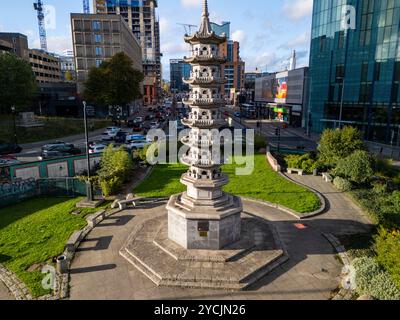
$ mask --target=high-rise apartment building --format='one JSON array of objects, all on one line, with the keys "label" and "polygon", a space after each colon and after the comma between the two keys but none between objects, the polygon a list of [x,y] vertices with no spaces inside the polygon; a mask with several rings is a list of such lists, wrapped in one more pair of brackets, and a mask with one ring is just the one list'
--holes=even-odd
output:
[{"label": "high-rise apartment building", "polygon": [[187,63],[182,59],[171,59],[170,62],[170,88],[171,92],[175,92],[177,93],[182,92],[189,91],[189,85],[188,85],[183,82],[183,78],[186,79],[190,78],[191,74],[191,65]]},{"label": "high-rise apartment building", "polygon": [[244,88],[245,78],[245,62],[241,59],[240,54],[240,46],[239,42],[228,39],[230,38],[226,35],[230,35],[230,22],[224,22],[221,26],[215,23],[211,23],[211,28],[217,35],[222,36],[224,35],[227,36],[227,41],[219,46],[220,51],[222,55],[227,57],[227,61],[222,67],[222,74],[226,81],[224,88],[225,96],[230,98],[231,100],[235,99],[234,95],[238,93]]},{"label": "high-rise apartment building", "polygon": [[313,131],[319,133],[326,128],[333,128],[345,125],[350,125],[360,128],[366,140],[396,145],[400,144],[400,48],[399,44],[400,34],[400,0],[361,0],[339,1],[314,0],[310,62],[310,104],[306,119],[306,125]]},{"label": "high-rise apartment building", "polygon": [[100,66],[101,63],[119,52],[123,52],[133,60],[133,67],[142,72],[142,53],[140,44],[125,21],[123,17],[119,15],[97,14],[71,14],[71,22],[74,52],[74,56],[77,76],[78,92],[82,93],[84,89],[84,83],[87,79],[88,74],[91,68]]},{"label": "high-rise apartment building", "polygon": [[24,34],[16,33],[0,32],[0,40],[2,44],[3,48],[3,51],[5,51],[13,53],[26,61],[29,61],[29,56],[28,41],[27,36],[23,35]]},{"label": "high-rise apartment building", "polygon": [[143,70],[145,76],[144,85],[144,104],[151,104],[157,100],[161,93],[161,83],[162,75],[161,66],[160,35],[159,22],[156,16],[156,9],[158,6],[158,0],[94,0],[94,12],[96,13],[121,15],[126,21],[136,37],[140,42],[142,48]]}]

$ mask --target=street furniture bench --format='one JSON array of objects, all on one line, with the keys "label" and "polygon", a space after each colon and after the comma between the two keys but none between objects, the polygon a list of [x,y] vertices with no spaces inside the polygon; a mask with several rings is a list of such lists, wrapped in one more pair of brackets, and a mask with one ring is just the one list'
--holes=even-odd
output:
[{"label": "street furniture bench", "polygon": [[287,171],[289,174],[293,174],[296,173],[301,176],[303,176],[304,170],[300,169],[292,168],[288,168]]},{"label": "street furniture bench", "polygon": [[333,180],[332,176],[328,173],[322,173],[322,176],[326,183],[327,182],[332,182]]},{"label": "street furniture bench", "polygon": [[75,252],[77,245],[81,239],[82,233],[82,231],[75,231],[68,240],[66,244],[66,250],[69,252]]},{"label": "street furniture bench", "polygon": [[126,209],[128,205],[134,205],[132,206],[136,207],[136,201],[133,194],[129,194],[126,196],[126,200],[124,200],[118,201],[119,208],[120,210],[124,210]]},{"label": "street furniture bench", "polygon": [[106,211],[104,210],[102,210],[98,212],[87,217],[86,220],[88,223],[90,227],[94,228],[100,221],[104,220],[106,216]]}]

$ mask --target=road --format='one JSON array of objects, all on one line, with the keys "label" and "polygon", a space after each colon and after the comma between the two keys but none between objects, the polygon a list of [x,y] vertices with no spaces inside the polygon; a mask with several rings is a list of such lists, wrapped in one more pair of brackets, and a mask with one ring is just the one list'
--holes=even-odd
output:
[{"label": "road", "polygon": [[[20,161],[26,163],[31,162],[38,161],[41,154],[41,148],[45,145],[57,141],[61,141],[74,144],[75,146],[83,151],[86,147],[85,135],[84,133],[76,135],[62,138],[36,142],[35,143],[23,144],[21,146],[23,149],[21,153],[12,155]],[[89,141],[97,142],[101,142],[102,134],[105,130],[104,128],[89,133]],[[144,118],[148,114],[143,107],[136,116],[140,116]],[[124,127],[121,129],[129,134],[133,133],[131,128]],[[149,124],[149,121],[142,122],[145,126]],[[136,134],[140,134],[144,132],[139,132]]]},{"label": "road", "polygon": [[[260,120],[261,125],[258,129],[257,124],[258,120],[242,119],[234,116],[235,109],[229,108],[225,108],[224,111],[228,113],[235,123],[241,127],[245,127],[250,128],[255,130],[255,132],[267,137],[269,144],[274,147],[278,147],[278,141],[280,141],[280,147],[284,149],[298,149],[298,147],[304,148],[305,151],[315,151],[317,147],[317,143],[311,139],[304,136],[301,136],[292,129],[288,128],[283,128],[283,124],[278,122],[274,122],[269,120]],[[276,134],[276,128],[281,128],[281,134],[280,139]]]}]

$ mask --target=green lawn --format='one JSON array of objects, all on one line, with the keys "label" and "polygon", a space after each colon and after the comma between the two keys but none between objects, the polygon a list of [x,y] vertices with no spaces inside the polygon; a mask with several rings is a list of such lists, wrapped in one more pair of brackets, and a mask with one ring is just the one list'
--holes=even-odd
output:
[{"label": "green lawn", "polygon": [[[75,205],[81,199],[42,198],[31,200],[6,208],[0,209],[0,262],[15,273],[28,287],[35,297],[50,293],[42,288],[41,283],[43,276],[39,270],[28,272],[27,269],[34,264],[46,263],[52,263],[52,258],[56,257],[64,251],[65,243],[74,231],[82,229],[86,224],[84,216],[98,210],[86,209],[76,209]],[[77,210],[82,211],[78,216],[70,214]]]},{"label": "green lawn", "polygon": [[[224,166],[222,170],[230,175],[230,183],[224,189],[225,191],[236,195],[263,200],[282,205],[292,209],[301,214],[312,212],[320,207],[320,202],[317,196],[308,190],[290,182],[274,172],[267,162],[264,155],[255,155],[255,168],[252,174],[247,176],[238,176],[234,173],[237,165],[233,164]],[[154,170],[151,176],[135,189],[133,192],[138,195],[144,197],[167,197],[182,192],[187,188],[179,182],[180,176],[187,171],[187,167],[180,164],[175,164],[171,165],[158,165]]]},{"label": "green lawn", "polygon": [[[40,118],[38,119],[44,123],[44,126],[35,128],[17,128],[17,138],[19,144],[55,139],[69,136],[79,134],[84,132],[84,124],[83,119],[67,118]],[[0,141],[13,141],[14,128],[12,118],[2,116],[0,119]],[[111,122],[107,120],[89,120],[89,127],[94,130],[95,130],[107,127]]]}]

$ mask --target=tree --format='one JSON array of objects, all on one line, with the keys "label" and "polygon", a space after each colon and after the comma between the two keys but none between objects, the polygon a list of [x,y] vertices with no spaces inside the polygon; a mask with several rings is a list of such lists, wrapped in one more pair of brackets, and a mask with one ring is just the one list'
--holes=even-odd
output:
[{"label": "tree", "polygon": [[359,184],[368,182],[374,174],[373,168],[373,159],[371,155],[367,152],[363,150],[357,150],[347,157],[339,161],[335,170],[335,174],[343,178],[346,178],[355,183]]},{"label": "tree", "polygon": [[324,164],[333,167],[335,167],[339,160],[347,157],[357,150],[366,150],[366,147],[363,141],[362,136],[359,130],[350,126],[347,126],[342,129],[328,129],[324,131],[322,135],[319,143],[318,150],[320,154],[319,158]]},{"label": "tree", "polygon": [[133,162],[131,157],[128,152],[123,149],[122,146],[119,150],[114,150],[114,146],[110,145],[104,151],[100,165],[100,169],[98,173],[100,184],[104,195],[108,196],[118,190],[127,179],[130,175],[133,168]]},{"label": "tree", "polygon": [[15,106],[17,111],[22,111],[31,101],[37,91],[36,79],[29,63],[18,57],[13,54],[5,53],[0,55],[0,113],[11,113],[11,106]]},{"label": "tree", "polygon": [[140,85],[144,78],[142,73],[132,67],[132,61],[128,56],[121,52],[116,54],[109,60],[104,62],[97,68],[91,69],[88,76],[88,79],[85,84],[84,99],[92,103],[114,107],[125,105],[141,97],[141,89]]}]

